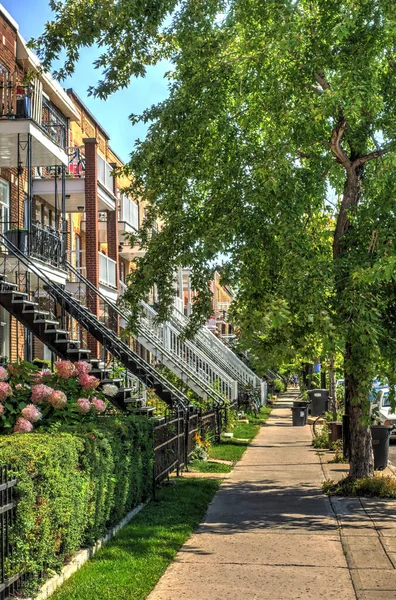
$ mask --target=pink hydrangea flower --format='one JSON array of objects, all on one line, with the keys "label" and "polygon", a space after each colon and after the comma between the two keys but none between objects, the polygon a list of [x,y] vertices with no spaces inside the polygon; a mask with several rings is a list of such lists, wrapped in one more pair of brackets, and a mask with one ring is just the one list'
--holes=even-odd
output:
[{"label": "pink hydrangea flower", "polygon": [[66,360],[62,360],[57,362],[55,366],[58,376],[62,378],[63,379],[68,379],[71,377],[76,375],[76,370],[72,362]]},{"label": "pink hydrangea flower", "polygon": [[12,390],[11,386],[7,383],[3,382],[0,382],[0,401],[2,401],[11,396],[12,396]]},{"label": "pink hydrangea flower", "polygon": [[81,398],[77,400],[77,403],[78,409],[81,414],[88,414],[91,408],[91,404],[89,400],[85,398]]},{"label": "pink hydrangea flower", "polygon": [[0,367],[0,381],[6,381],[9,377],[9,371],[7,371],[7,369],[1,366]]},{"label": "pink hydrangea flower", "polygon": [[106,405],[104,401],[98,398],[94,397],[92,400],[92,406],[95,410],[97,413],[101,413],[105,411],[106,409]]},{"label": "pink hydrangea flower", "polygon": [[82,373],[81,375],[80,373],[78,380],[82,388],[86,391],[88,391],[93,390],[97,388],[100,382],[96,377],[92,376],[90,376],[86,373]]},{"label": "pink hydrangea flower", "polygon": [[64,408],[67,402],[67,398],[64,392],[63,392],[59,390],[54,390],[51,394],[49,398],[49,401],[52,406],[57,409],[61,409]]},{"label": "pink hydrangea flower", "polygon": [[92,365],[89,363],[85,361],[79,361],[75,363],[74,364],[75,369],[79,375],[82,374],[89,374],[92,369]]},{"label": "pink hydrangea flower", "polygon": [[19,391],[24,389],[24,386],[21,384],[16,384],[15,387],[16,390]]},{"label": "pink hydrangea flower", "polygon": [[49,399],[51,395],[54,390],[50,387],[43,384],[37,384],[32,387],[31,401],[35,404],[39,405],[45,403]]},{"label": "pink hydrangea flower", "polygon": [[10,373],[13,374],[15,372],[15,368],[14,366],[10,364],[7,368]]},{"label": "pink hydrangea flower", "polygon": [[28,433],[32,431],[33,430],[33,426],[31,422],[26,419],[22,417],[20,417],[17,421],[14,427],[14,433]]},{"label": "pink hydrangea flower", "polygon": [[40,383],[41,379],[46,376],[51,374],[51,370],[47,369],[43,370],[42,370],[35,374],[34,375],[33,377],[36,383]]},{"label": "pink hydrangea flower", "polygon": [[2,416],[3,415],[5,410],[5,406],[4,405],[0,403],[0,416]]},{"label": "pink hydrangea flower", "polygon": [[21,410],[22,417],[26,419],[32,423],[34,423],[41,419],[42,415],[39,409],[38,410],[34,404],[30,404],[25,407]]}]

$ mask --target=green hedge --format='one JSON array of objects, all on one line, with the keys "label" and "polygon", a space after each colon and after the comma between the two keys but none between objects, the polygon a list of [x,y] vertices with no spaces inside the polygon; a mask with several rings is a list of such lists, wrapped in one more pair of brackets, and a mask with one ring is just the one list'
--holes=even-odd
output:
[{"label": "green hedge", "polygon": [[82,424],[75,432],[34,433],[0,437],[0,463],[12,466],[12,474],[18,478],[16,519],[11,534],[15,549],[12,560],[7,566],[7,576],[20,572],[29,572],[37,584],[41,572],[45,578],[54,571],[58,571],[74,552],[92,543],[137,505],[149,497],[152,489],[153,449],[152,425],[147,419],[129,417],[120,419],[103,418],[94,424]]}]

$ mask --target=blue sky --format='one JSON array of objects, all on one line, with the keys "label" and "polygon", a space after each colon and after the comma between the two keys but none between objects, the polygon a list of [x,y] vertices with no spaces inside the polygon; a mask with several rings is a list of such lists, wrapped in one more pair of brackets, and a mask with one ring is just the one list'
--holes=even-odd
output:
[{"label": "blue sky", "polygon": [[[89,86],[95,84],[101,73],[93,68],[92,63],[98,52],[96,49],[83,49],[83,55],[72,78],[65,80],[61,85],[66,88],[73,87],[110,136],[112,147],[122,160],[127,160],[137,138],[143,139],[147,126],[142,124],[132,126],[127,117],[132,113],[140,114],[146,107],[164,99],[167,95],[167,83],[163,76],[169,68],[169,64],[160,64],[149,69],[145,78],[133,80],[129,88],[118,92],[105,101],[87,96],[87,90]],[[48,5],[48,0],[0,0],[3,5],[19,25],[20,32],[26,40],[41,34],[47,21],[51,19],[52,12]]]}]

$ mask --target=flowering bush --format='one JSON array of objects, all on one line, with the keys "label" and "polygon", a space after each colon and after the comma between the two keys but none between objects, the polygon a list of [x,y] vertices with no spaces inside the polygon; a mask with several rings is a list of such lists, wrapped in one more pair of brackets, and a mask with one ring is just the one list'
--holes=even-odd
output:
[{"label": "flowering bush", "polygon": [[5,433],[28,433],[35,427],[46,427],[58,422],[68,423],[95,418],[106,411],[105,394],[96,389],[100,382],[97,378],[89,375],[92,367],[89,363],[82,361],[74,363],[63,360],[56,363],[54,372],[47,370],[43,371],[31,363],[24,361],[9,365],[6,369],[0,366],[0,432]]}]

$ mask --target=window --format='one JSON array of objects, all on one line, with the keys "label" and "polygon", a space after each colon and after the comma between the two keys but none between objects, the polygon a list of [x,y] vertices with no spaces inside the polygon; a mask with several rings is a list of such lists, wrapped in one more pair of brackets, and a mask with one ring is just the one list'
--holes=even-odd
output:
[{"label": "window", "polygon": [[0,354],[1,358],[6,358],[10,359],[10,316],[8,312],[2,307],[0,310]]},{"label": "window", "polygon": [[0,228],[1,234],[11,228],[10,221],[10,186],[9,182],[4,180],[0,179]]}]

